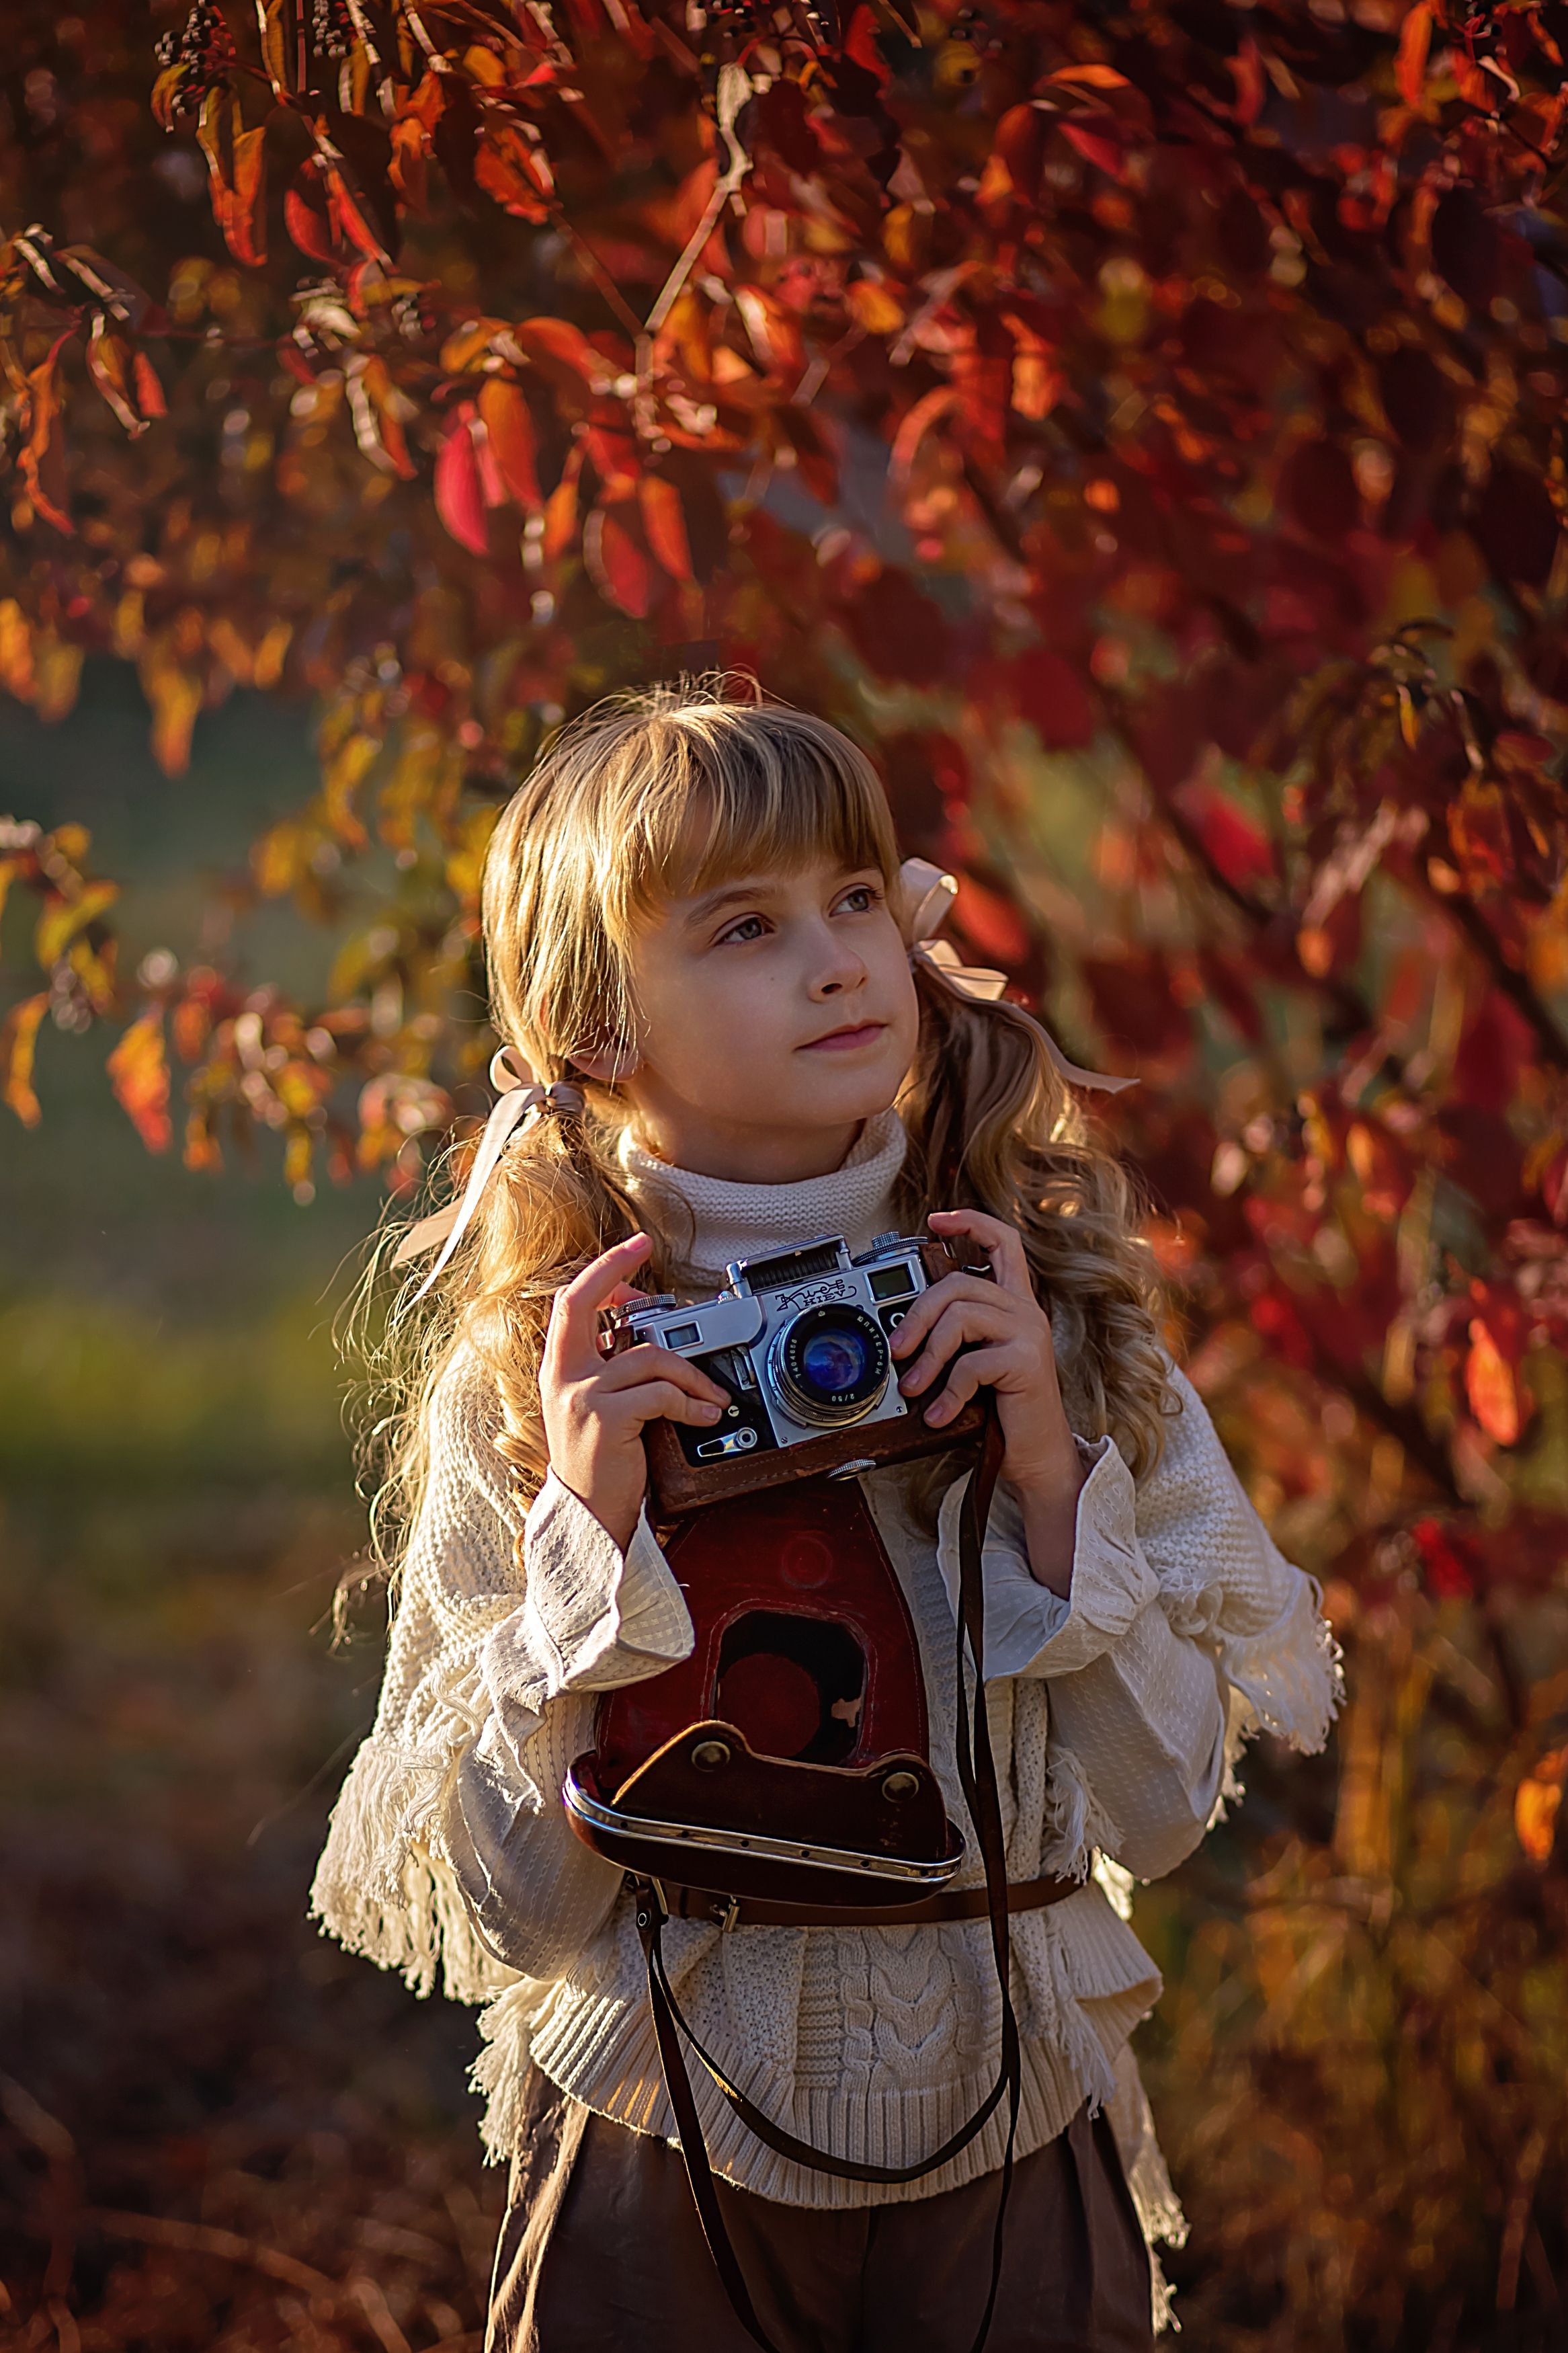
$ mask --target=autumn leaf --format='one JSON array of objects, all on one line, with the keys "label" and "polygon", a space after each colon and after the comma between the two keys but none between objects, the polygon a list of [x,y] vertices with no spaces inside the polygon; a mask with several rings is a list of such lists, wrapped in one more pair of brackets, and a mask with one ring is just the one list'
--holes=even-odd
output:
[{"label": "autumn leaf", "polygon": [[1485,1321],[1474,1317],[1468,1326],[1469,1348],[1465,1369],[1465,1387],[1471,1411],[1481,1429],[1500,1447],[1512,1447],[1520,1438],[1522,1423],[1521,1395],[1514,1367],[1505,1359]]},{"label": "autumn leaf", "polygon": [[1564,1781],[1568,1779],[1568,1746],[1545,1753],[1517,1786],[1514,1803],[1514,1825],[1520,1845],[1531,1862],[1544,1865],[1552,1853],[1563,1798]]},{"label": "autumn leaf", "polygon": [[1401,27],[1394,78],[1401,96],[1411,110],[1419,111],[1423,100],[1432,27],[1432,11],[1426,0],[1418,0],[1418,4],[1408,10]]},{"label": "autumn leaf", "polygon": [[645,533],[652,552],[665,570],[676,580],[690,581],[694,575],[680,496],[674,483],[656,474],[644,474],[638,483],[638,497]]},{"label": "autumn leaf", "polygon": [[484,493],[472,425],[478,413],[474,403],[461,403],[437,453],[435,475],[435,495],[437,512],[450,535],[473,554],[482,555],[489,552]]},{"label": "autumn leaf", "polygon": [[592,511],[583,532],[584,562],[600,594],[631,617],[644,618],[649,607],[650,573],[646,555],[616,512],[600,506]]},{"label": "autumn leaf", "polygon": [[267,260],[262,219],[265,126],[244,130],[238,98],[222,87],[213,89],[203,102],[198,122],[198,140],[207,159],[215,216],[237,261],[258,267]]},{"label": "autumn leaf", "polygon": [[132,1024],[111,1052],[107,1065],[115,1093],[150,1150],[163,1152],[172,1140],[169,1113],[170,1079],[164,1049],[162,1014],[150,1012]]},{"label": "autumn leaf", "polygon": [[25,1126],[37,1126],[41,1117],[41,1110],[32,1083],[37,1029],[49,1001],[47,992],[41,992],[16,1005],[0,1026],[0,1094]]},{"label": "autumn leaf", "polygon": [[484,425],[488,445],[505,486],[521,507],[531,513],[543,508],[536,473],[536,437],[528,401],[519,386],[500,376],[487,377],[478,396],[478,413]]}]

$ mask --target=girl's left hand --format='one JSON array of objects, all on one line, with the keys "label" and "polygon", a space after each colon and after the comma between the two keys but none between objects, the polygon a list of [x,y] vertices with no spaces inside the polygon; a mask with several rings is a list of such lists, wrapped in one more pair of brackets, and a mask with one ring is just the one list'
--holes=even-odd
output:
[{"label": "girl's left hand", "polygon": [[1082,1480],[1082,1468],[1060,1395],[1048,1317],[1036,1296],[1020,1234],[1015,1227],[976,1209],[931,1212],[928,1222],[942,1241],[971,1237],[989,1256],[995,1280],[959,1272],[944,1277],[919,1296],[891,1337],[890,1350],[895,1359],[914,1358],[900,1379],[900,1393],[910,1398],[929,1391],[962,1345],[969,1345],[926,1409],[925,1421],[933,1428],[952,1419],[983,1383],[995,1388],[1005,1448],[1001,1472],[1025,1502],[1075,1500]]}]

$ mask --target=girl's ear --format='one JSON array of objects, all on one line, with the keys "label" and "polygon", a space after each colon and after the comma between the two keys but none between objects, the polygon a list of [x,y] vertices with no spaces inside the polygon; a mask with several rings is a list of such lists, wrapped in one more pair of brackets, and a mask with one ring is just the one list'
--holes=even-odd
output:
[{"label": "girl's ear", "polygon": [[605,1084],[613,1085],[631,1077],[640,1066],[641,1057],[635,1048],[626,1041],[617,1041],[595,1051],[573,1053],[568,1059],[574,1067],[588,1077]]}]

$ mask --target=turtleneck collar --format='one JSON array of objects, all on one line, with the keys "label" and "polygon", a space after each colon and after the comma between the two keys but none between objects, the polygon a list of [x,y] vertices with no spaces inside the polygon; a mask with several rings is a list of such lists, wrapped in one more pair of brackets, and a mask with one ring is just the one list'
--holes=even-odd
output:
[{"label": "turtleneck collar", "polygon": [[628,1191],[636,1201],[645,1190],[649,1197],[646,1215],[655,1216],[660,1190],[684,1204],[695,1225],[689,1263],[694,1275],[721,1282],[731,1261],[830,1233],[842,1234],[854,1252],[863,1250],[894,1224],[892,1195],[907,1150],[907,1135],[897,1111],[890,1108],[867,1121],[841,1167],[819,1177],[775,1185],[721,1180],[668,1165],[637,1146],[629,1129],[624,1133],[618,1153]]}]

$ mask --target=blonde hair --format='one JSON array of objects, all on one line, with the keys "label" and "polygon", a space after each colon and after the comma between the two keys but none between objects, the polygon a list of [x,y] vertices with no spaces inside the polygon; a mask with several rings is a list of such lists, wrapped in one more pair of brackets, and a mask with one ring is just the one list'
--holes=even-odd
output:
[{"label": "blonde hair", "polygon": [[[372,1509],[373,1544],[388,1569],[424,1491],[434,1392],[458,1351],[471,1348],[494,1376],[503,1423],[498,1443],[528,1497],[548,1469],[538,1394],[540,1354],[553,1293],[596,1254],[641,1225],[654,1232],[653,1284],[669,1288],[684,1270],[676,1205],[628,1200],[617,1155],[627,1107],[613,1086],[585,1079],[573,1058],[611,1049],[635,1027],[633,955],[637,928],[665,896],[700,892],[742,872],[792,871],[828,855],[847,869],[877,867],[892,892],[900,859],[883,786],[868,757],[829,722],[771,698],[744,672],[749,696],[731,692],[731,673],[712,672],[611,693],[559,731],[501,815],[488,847],[480,901],[493,1026],[545,1082],[570,1076],[584,1091],[584,1112],[540,1117],[506,1153],[428,1308],[393,1307],[382,1352],[395,1409],[375,1430],[384,1479]],[[898,1103],[910,1141],[896,1202],[902,1231],[920,1230],[931,1208],[975,1207],[1016,1224],[1053,1328],[1069,1418],[1085,1437],[1111,1433],[1137,1477],[1158,1461],[1169,1399],[1155,1263],[1137,1231],[1142,1208],[1126,1169],[1095,1134],[1055,1067],[1038,1028],[1016,1007],[963,996],[923,959],[916,962],[921,1018],[916,1059]],[[444,1166],[451,1181],[464,1149],[457,1145]]]}]

